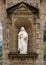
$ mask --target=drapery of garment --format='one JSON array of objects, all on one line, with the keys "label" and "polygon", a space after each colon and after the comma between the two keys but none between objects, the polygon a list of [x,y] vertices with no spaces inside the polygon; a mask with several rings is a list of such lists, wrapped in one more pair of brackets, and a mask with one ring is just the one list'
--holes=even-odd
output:
[{"label": "drapery of garment", "polygon": [[24,30],[25,31],[20,31],[18,35],[18,49],[20,52],[20,54],[27,54],[27,50],[28,42],[28,33]]}]

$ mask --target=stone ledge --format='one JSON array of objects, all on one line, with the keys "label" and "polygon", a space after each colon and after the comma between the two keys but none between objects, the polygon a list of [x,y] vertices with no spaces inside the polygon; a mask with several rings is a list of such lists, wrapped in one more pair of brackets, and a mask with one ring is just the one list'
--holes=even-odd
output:
[{"label": "stone ledge", "polygon": [[19,58],[37,58],[38,54],[34,52],[31,52],[27,54],[21,54],[14,52],[10,52],[8,55],[9,60],[10,59]]}]

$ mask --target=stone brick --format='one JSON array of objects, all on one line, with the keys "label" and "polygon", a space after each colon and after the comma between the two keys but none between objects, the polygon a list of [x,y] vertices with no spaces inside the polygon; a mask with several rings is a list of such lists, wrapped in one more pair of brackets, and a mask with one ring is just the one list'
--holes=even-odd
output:
[{"label": "stone brick", "polygon": [[[0,21],[2,22],[3,32],[3,65],[24,65],[22,64],[27,65],[43,65],[43,32],[44,24],[46,20],[46,7],[45,4],[46,6],[46,1],[45,0],[41,2],[40,1],[40,0],[6,0],[6,2],[5,4],[3,0],[0,0]],[[11,52],[17,52],[18,50],[17,51],[18,46],[17,48],[18,44],[17,40],[18,42],[18,36],[17,36],[21,26],[24,26],[29,35],[28,48],[28,52],[34,52],[38,54],[37,59],[34,55],[33,59],[32,57],[30,58],[26,58],[26,61],[24,57],[24,61],[22,58],[14,58],[13,60],[12,56],[10,60],[8,57],[8,53]],[[13,11],[14,12],[10,15],[9,16],[6,9],[11,7],[17,4],[18,3],[22,2],[23,1],[26,3],[27,3],[32,6],[38,9],[39,9],[39,14],[37,15],[32,14],[32,13],[27,7],[25,8],[24,6],[25,10],[25,11],[23,10],[22,12],[21,10],[23,9],[23,6],[24,5],[20,5],[22,6],[22,8],[18,9],[18,7],[17,6],[17,10]],[[6,35],[8,31],[6,33],[7,28],[8,30],[9,28],[9,41],[6,40],[7,36],[6,38]],[[41,36],[39,37],[41,38],[37,38],[37,33],[38,31]],[[38,26],[35,24],[37,23],[41,24],[40,25],[39,29]],[[8,28],[7,27],[6,22],[8,22]],[[7,42],[8,44],[9,47],[7,49]],[[24,14],[25,13],[27,12],[27,14]],[[23,12],[24,11],[25,12],[23,13]]]}]

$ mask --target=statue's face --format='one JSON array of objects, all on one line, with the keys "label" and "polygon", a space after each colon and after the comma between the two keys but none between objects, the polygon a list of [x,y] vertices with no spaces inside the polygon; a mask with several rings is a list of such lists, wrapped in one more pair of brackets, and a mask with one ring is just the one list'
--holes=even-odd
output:
[{"label": "statue's face", "polygon": [[21,31],[25,31],[24,27],[21,27]]}]

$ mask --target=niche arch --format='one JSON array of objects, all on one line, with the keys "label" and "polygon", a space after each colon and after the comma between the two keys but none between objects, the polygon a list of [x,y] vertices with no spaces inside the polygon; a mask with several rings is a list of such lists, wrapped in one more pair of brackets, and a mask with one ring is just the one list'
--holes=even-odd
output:
[{"label": "niche arch", "polygon": [[20,18],[16,20],[14,25],[15,29],[15,38],[16,42],[15,40],[16,50],[17,53],[18,49],[17,51],[18,47],[18,34],[20,30],[21,27],[24,27],[26,30],[28,34],[28,52],[31,51],[32,53],[32,45],[33,45],[32,41],[33,33],[32,35],[33,26],[32,28],[33,25],[30,20],[29,20],[26,18]]}]

